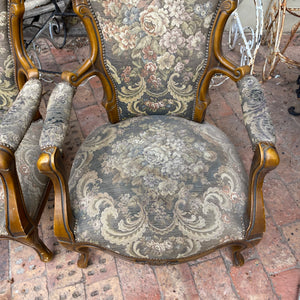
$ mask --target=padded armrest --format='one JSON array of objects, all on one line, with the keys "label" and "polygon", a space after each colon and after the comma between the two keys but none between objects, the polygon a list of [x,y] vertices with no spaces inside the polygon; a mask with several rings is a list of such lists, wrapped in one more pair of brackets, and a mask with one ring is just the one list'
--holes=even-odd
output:
[{"label": "padded armrest", "polygon": [[75,88],[66,82],[61,82],[54,88],[50,96],[49,101],[47,108],[46,116],[40,139],[40,148],[43,149],[54,146],[61,149],[65,138],[69,123],[70,114],[71,114],[72,101],[75,90]]},{"label": "padded armrest", "polygon": [[42,85],[39,79],[31,79],[27,81],[19,93],[16,99],[10,108],[4,116],[2,121],[0,125],[0,144],[9,148],[14,152],[18,147],[29,127],[39,107],[42,94]]},{"label": "padded armrest", "polygon": [[266,106],[266,102],[261,85],[255,77],[251,75],[247,75],[240,80],[237,84],[240,94],[240,98],[242,107],[244,122],[248,132],[249,137],[251,141],[254,150],[258,143],[263,142],[275,144],[275,134],[273,126],[268,110]]}]

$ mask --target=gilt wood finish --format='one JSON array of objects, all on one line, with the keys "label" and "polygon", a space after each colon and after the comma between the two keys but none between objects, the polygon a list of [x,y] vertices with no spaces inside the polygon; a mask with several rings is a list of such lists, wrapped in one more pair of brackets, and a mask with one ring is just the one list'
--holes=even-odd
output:
[{"label": "gilt wood finish", "polygon": [[19,89],[21,89],[25,82],[30,78],[39,78],[39,74],[37,70],[28,56],[26,52],[23,40],[23,15],[25,11],[24,0],[10,0],[9,18],[9,22],[10,36],[15,62],[16,74],[16,81],[18,85]]},{"label": "gilt wood finish", "polygon": [[[15,240],[31,247],[37,252],[41,260],[45,262],[52,260],[52,253],[40,239],[38,235],[37,227],[43,210],[47,200],[50,191],[51,185],[49,184],[44,192],[43,198],[40,205],[35,219],[32,219],[27,213],[16,168],[15,155],[10,149],[4,146],[0,146],[0,176],[3,184],[6,202],[5,203],[6,228],[8,235],[0,236],[0,238]],[[38,72],[26,54],[23,42],[22,29],[22,19],[24,11],[24,0],[7,1],[9,6],[9,30],[11,46],[14,55],[16,80],[20,89],[29,78],[38,78]]]}]

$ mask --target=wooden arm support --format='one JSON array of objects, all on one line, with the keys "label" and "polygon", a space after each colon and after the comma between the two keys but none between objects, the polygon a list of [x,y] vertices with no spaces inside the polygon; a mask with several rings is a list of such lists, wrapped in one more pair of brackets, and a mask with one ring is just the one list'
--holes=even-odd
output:
[{"label": "wooden arm support", "polygon": [[264,178],[267,173],[275,168],[279,163],[279,156],[274,145],[267,143],[260,142],[256,147],[254,155],[250,172],[249,183],[249,225],[246,232],[246,238],[249,240],[253,240],[257,238],[261,238],[263,233],[265,230],[265,212],[264,207],[263,194],[262,190]]},{"label": "wooden arm support", "polygon": [[53,184],[54,188],[55,197],[54,216],[54,232],[59,241],[63,242],[70,243],[74,242],[75,240],[73,233],[74,222],[72,212],[70,206],[70,202],[68,184],[67,178],[63,162],[60,151],[57,147],[49,147],[42,152],[37,163],[37,166],[40,172],[48,176],[51,180]]},{"label": "wooden arm support", "polygon": [[9,15],[10,23],[10,35],[12,42],[13,46],[16,65],[16,71],[17,69],[16,75],[17,83],[20,90],[22,87],[29,78],[39,78],[39,74],[37,68],[36,68],[27,54],[24,43],[23,34],[23,16],[25,11],[24,0],[11,0]]},{"label": "wooden arm support", "polygon": [[0,146],[0,176],[2,180],[5,194],[6,226],[7,232],[12,236],[16,237],[27,236],[33,228],[33,223],[31,223],[30,218],[25,209],[24,201],[16,168],[15,159],[14,153],[8,148],[4,146]]}]

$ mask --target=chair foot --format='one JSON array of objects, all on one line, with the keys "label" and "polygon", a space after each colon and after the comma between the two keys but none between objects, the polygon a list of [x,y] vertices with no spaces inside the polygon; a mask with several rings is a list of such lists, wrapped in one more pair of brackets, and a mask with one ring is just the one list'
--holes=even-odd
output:
[{"label": "chair foot", "polygon": [[87,248],[81,248],[81,249],[77,251],[81,254],[80,255],[77,262],[78,267],[82,268],[86,268],[88,264],[89,254],[89,249]]},{"label": "chair foot", "polygon": [[233,248],[232,246],[233,262],[235,266],[240,266],[244,265],[244,258],[242,254],[241,255],[241,251],[244,249],[242,247],[238,246],[234,246]]},{"label": "chair foot", "polygon": [[41,261],[46,262],[48,262],[52,260],[53,256],[53,254],[39,237],[37,229],[35,230],[34,230],[32,234],[27,237],[25,241],[26,244],[31,246],[37,252],[39,256]]}]

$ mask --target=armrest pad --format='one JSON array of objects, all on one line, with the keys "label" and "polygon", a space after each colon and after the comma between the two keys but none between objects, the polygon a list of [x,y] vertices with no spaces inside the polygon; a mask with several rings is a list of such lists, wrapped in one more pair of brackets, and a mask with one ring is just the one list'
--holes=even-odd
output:
[{"label": "armrest pad", "polygon": [[42,93],[42,85],[39,79],[31,79],[27,81],[19,93],[16,99],[8,111],[4,116],[2,121],[0,125],[0,144],[9,148],[13,151],[17,149],[32,121],[39,107]]},{"label": "armrest pad", "polygon": [[240,97],[243,114],[244,122],[250,139],[254,150],[259,142],[263,142],[275,144],[275,134],[271,118],[266,105],[266,102],[261,85],[259,83],[255,77],[251,75],[247,75],[240,80],[237,84],[240,93]]},{"label": "armrest pad", "polygon": [[50,96],[49,101],[47,108],[46,116],[40,139],[40,148],[43,149],[54,146],[61,149],[65,138],[66,134],[68,128],[72,105],[72,101],[75,90],[75,88],[66,82],[61,82],[54,88]]}]

